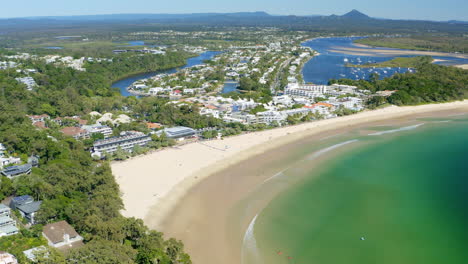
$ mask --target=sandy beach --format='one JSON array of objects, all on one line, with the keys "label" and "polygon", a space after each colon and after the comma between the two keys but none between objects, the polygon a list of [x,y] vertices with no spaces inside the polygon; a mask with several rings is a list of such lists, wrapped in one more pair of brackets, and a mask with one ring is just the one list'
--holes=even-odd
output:
[{"label": "sandy beach", "polygon": [[[416,115],[448,111],[468,113],[468,101],[461,102],[403,107],[392,106],[384,109],[363,112],[349,116],[319,121],[236,136],[223,139],[188,144],[179,147],[169,148],[122,162],[112,163],[112,170],[121,189],[125,208],[124,215],[143,219],[147,225],[178,239],[183,240],[195,263],[239,263],[240,238],[243,234],[228,234],[229,227],[228,219],[232,219],[232,206],[256,190],[254,186],[260,184],[266,179],[261,177],[245,181],[231,182],[242,175],[230,175],[226,168],[241,166],[234,171],[259,175],[270,175],[281,166],[274,166],[257,172],[259,166],[269,164],[283,154],[279,152],[272,154],[269,150],[277,149],[283,146],[291,145],[306,137],[326,138],[340,133],[355,126]],[[204,202],[215,204],[216,210],[210,210],[210,206],[204,206]],[[248,222],[234,223],[242,229]],[[233,187],[229,189],[217,188],[221,184]],[[263,153],[261,160],[252,158]],[[252,207],[262,207],[258,204]]]},{"label": "sandy beach", "polygon": [[346,47],[339,47],[341,46],[332,47],[332,52],[362,56],[373,56],[404,55],[412,55],[431,56],[452,57],[459,58],[468,59],[468,55],[462,54],[451,53],[437,52],[424,51],[410,50],[388,49],[384,48],[372,48],[372,47],[360,44],[358,45],[355,44],[356,48]]}]

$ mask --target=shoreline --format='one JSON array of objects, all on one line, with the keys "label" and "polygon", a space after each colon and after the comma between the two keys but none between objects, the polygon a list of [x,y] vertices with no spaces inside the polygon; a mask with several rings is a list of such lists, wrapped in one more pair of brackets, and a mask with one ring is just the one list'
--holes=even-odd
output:
[{"label": "shoreline", "polygon": [[[468,100],[450,103],[403,107],[391,107],[339,118],[325,120],[277,129],[280,133],[277,138],[269,139],[269,131],[255,132],[263,142],[239,152],[234,157],[230,156],[214,162],[209,167],[198,166],[189,176],[174,186],[168,194],[151,207],[143,220],[149,227],[165,233],[167,236],[182,240],[194,263],[214,263],[239,264],[244,233],[257,213],[261,211],[275,195],[281,192],[278,186],[264,188],[263,183],[284,170],[283,159],[287,159],[290,151],[301,147],[304,142],[317,142],[338,136],[358,128],[391,124],[399,126],[406,126],[407,118],[433,117],[437,115],[448,116],[468,113]],[[349,147],[344,147],[326,155],[323,159],[331,159]],[[186,154],[188,159],[205,153],[192,153],[184,148],[179,154]],[[252,134],[237,136],[246,141],[244,137]],[[167,168],[168,173],[178,168]],[[210,151],[210,155],[216,155],[216,151]]]},{"label": "shoreline", "polygon": [[157,218],[151,217],[151,228],[160,227],[171,211],[191,188],[209,176],[232,165],[272,149],[319,133],[348,127],[354,125],[362,124],[391,119],[417,114],[468,108],[468,100],[449,103],[399,107],[393,106],[382,109],[367,111],[348,116],[305,123],[297,125],[250,133],[201,143],[197,142],[166,149],[125,161],[111,164],[113,173],[123,193],[122,198],[126,209],[122,213],[126,216],[141,218],[148,222],[147,218],[150,212],[158,211]]},{"label": "shoreline", "polygon": [[362,56],[382,56],[395,55],[393,56],[402,55],[423,55],[443,57],[451,57],[455,58],[468,59],[468,55],[451,53],[437,52],[428,51],[408,50],[395,49],[380,47],[375,48],[362,44],[354,48],[350,47],[343,47],[337,46],[331,47],[330,51],[338,53],[353,55]]}]

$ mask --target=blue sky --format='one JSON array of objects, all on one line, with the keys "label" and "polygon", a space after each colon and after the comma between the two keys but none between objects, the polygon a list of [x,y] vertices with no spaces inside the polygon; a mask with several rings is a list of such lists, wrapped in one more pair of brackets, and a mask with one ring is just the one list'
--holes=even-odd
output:
[{"label": "blue sky", "polygon": [[131,13],[184,13],[217,12],[264,11],[273,14],[286,14],[303,15],[320,14],[325,15],[346,13],[352,9],[357,9],[373,17],[406,19],[451,20],[449,19],[468,20],[468,1],[464,0],[356,0],[262,0],[139,0],[22,0],[0,0],[0,17],[53,16],[100,14]]}]

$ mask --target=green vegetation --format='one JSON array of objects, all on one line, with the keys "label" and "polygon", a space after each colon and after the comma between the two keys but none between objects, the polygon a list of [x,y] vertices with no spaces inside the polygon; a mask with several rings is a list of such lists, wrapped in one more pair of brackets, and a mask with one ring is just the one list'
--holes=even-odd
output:
[{"label": "green vegetation", "polygon": [[468,53],[468,37],[465,35],[415,35],[407,37],[373,37],[356,40],[355,43],[363,44],[378,47],[384,47],[404,49],[429,51],[446,52],[451,52]]},{"label": "green vegetation", "polygon": [[369,68],[376,67],[397,67],[412,68],[416,68],[423,64],[430,63],[433,61],[432,57],[428,56],[419,56],[415,57],[399,57],[386,61],[378,63],[369,63],[358,65],[360,64],[347,64],[344,66],[349,67]]},{"label": "green vegetation", "polygon": [[458,100],[462,100],[468,98],[468,71],[454,67],[449,67],[437,65],[429,63],[425,63],[416,67],[416,73],[412,73],[396,74],[391,77],[379,80],[378,75],[371,76],[370,80],[359,80],[357,81],[348,79],[330,80],[330,83],[338,83],[351,85],[355,85],[361,89],[366,89],[374,92],[388,90],[392,90],[397,91],[388,97],[380,96],[373,96],[368,102],[369,108],[374,108],[388,103],[398,105],[411,105],[446,102]]}]

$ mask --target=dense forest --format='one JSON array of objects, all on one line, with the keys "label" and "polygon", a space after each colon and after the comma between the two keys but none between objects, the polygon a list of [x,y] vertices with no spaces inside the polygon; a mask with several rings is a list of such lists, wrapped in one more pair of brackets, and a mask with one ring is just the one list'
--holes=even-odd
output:
[{"label": "dense forest", "polygon": [[[57,252],[53,263],[191,263],[189,257],[183,251],[182,243],[173,239],[164,240],[162,234],[148,229],[141,220],[122,217],[119,212],[123,207],[119,192],[119,188],[114,179],[108,163],[94,162],[84,148],[83,143],[64,136],[60,133],[54,133],[51,139],[46,132],[35,129],[25,114],[13,105],[2,103],[0,107],[0,142],[4,143],[14,155],[21,156],[36,155],[40,157],[40,167],[34,169],[31,175],[20,177],[12,181],[5,177],[1,178],[0,198],[13,195],[29,195],[44,201],[42,207],[37,216],[39,223],[44,224],[61,220],[65,220],[72,224],[85,239],[87,243],[85,247],[73,251],[66,258]],[[25,262],[22,251],[41,240],[41,224],[30,230],[24,230],[20,234],[0,240],[3,249],[13,253]],[[19,240],[21,246],[16,246]]]},{"label": "dense forest", "polygon": [[[44,202],[36,218],[40,224],[28,229],[22,229],[20,234],[0,239],[0,248],[16,255],[22,263],[28,263],[21,252],[34,246],[46,244],[41,235],[42,225],[66,219],[85,239],[86,245],[65,256],[58,252],[52,252],[47,261],[38,263],[190,263],[190,258],[183,250],[183,244],[173,239],[165,240],[162,234],[148,229],[141,220],[123,217],[119,212],[123,207],[118,186],[115,181],[109,165],[106,161],[94,162],[83,142],[65,136],[56,129],[37,130],[26,115],[47,113],[52,116],[83,115],[93,110],[106,111],[123,111],[128,108],[134,108],[136,115],[143,115],[151,119],[164,119],[166,123],[183,124],[188,118],[180,118],[184,113],[176,107],[164,106],[165,102],[157,98],[138,101],[135,97],[124,98],[115,91],[109,88],[112,81],[123,76],[137,72],[164,69],[185,64],[185,57],[177,54],[169,54],[165,56],[154,55],[133,57],[119,57],[112,63],[89,64],[85,72],[36,61],[29,61],[23,66],[39,70],[33,77],[39,85],[35,91],[28,91],[14,79],[17,75],[16,71],[0,71],[0,142],[6,146],[10,155],[20,157],[24,160],[31,155],[39,156],[40,166],[34,169],[30,175],[19,177],[12,180],[2,176],[0,184],[0,200],[9,196],[28,195]],[[167,113],[152,117],[154,107],[164,108]],[[205,123],[196,114],[193,118]]]}]

